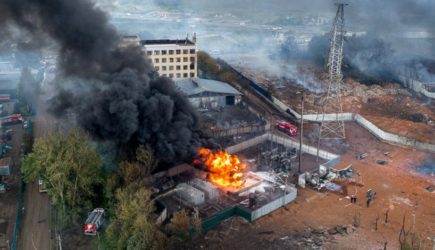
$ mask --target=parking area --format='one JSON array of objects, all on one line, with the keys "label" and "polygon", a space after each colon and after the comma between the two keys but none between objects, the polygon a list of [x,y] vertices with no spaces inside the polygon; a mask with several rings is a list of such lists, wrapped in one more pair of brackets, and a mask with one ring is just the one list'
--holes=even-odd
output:
[{"label": "parking area", "polygon": [[13,147],[3,155],[3,158],[11,157],[12,161],[11,176],[2,176],[2,183],[4,183],[10,188],[5,192],[0,194],[0,249],[9,249],[12,240],[16,216],[20,180],[21,166],[21,147],[24,130],[21,123],[19,124],[11,125],[3,127],[6,130],[12,130],[10,140],[4,142]]}]

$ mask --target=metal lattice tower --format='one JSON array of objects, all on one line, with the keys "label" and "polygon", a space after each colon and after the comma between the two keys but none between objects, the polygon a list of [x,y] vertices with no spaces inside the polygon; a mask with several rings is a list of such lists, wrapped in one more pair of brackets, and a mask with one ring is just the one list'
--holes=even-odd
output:
[{"label": "metal lattice tower", "polygon": [[[327,94],[321,102],[319,107],[321,118],[321,124],[319,134],[319,146],[320,148],[321,141],[327,139],[345,139],[345,130],[344,121],[339,121],[339,116],[342,112],[341,88],[343,77],[341,69],[343,58],[343,47],[345,34],[344,25],[344,7],[348,4],[339,3],[333,26],[331,33],[330,47],[327,65],[326,64],[329,74]],[[332,115],[325,116],[325,114],[334,114]]]}]

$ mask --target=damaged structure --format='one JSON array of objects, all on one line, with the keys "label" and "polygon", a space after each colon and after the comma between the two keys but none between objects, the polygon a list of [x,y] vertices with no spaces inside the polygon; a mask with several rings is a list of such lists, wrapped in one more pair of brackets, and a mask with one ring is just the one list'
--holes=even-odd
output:
[{"label": "damaged structure", "polygon": [[[297,196],[296,186],[290,183],[290,169],[282,168],[277,168],[273,159],[275,154],[291,161],[296,159],[298,143],[288,138],[270,133],[266,133],[227,148],[224,154],[237,158],[228,160],[222,159],[223,164],[227,164],[230,160],[237,170],[239,164],[246,165],[246,170],[239,175],[237,171],[229,171],[234,178],[236,185],[226,185],[224,181],[220,181],[211,175],[217,174],[216,170],[209,170],[205,167],[198,167],[196,163],[179,165],[166,171],[155,174],[157,181],[154,187],[156,191],[154,198],[162,208],[159,210],[165,213],[166,221],[173,214],[183,208],[188,210],[201,219],[203,230],[211,229],[222,221],[234,216],[239,216],[250,222],[254,221],[292,202]],[[271,158],[270,162],[263,160],[247,159],[249,149],[253,155],[257,153],[253,152],[258,149],[262,150],[261,145],[272,145],[273,149],[269,150],[262,158]],[[307,156],[307,160],[315,163],[316,148],[304,144],[301,149]],[[336,158],[336,155],[321,150],[319,155],[323,158],[322,162]],[[228,154],[246,155],[245,160],[238,161],[238,156]],[[206,163],[220,164],[216,158]],[[160,218],[160,224],[162,215],[156,217]]]}]

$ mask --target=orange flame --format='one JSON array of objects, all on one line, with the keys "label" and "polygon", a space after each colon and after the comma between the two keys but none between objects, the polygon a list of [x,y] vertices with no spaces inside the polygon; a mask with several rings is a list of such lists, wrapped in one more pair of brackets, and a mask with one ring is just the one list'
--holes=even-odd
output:
[{"label": "orange flame", "polygon": [[210,172],[208,177],[210,181],[221,187],[241,187],[245,182],[243,173],[246,168],[246,164],[242,163],[238,157],[234,155],[229,154],[225,151],[221,150],[214,152],[209,149],[205,148],[200,148],[198,153],[201,158],[201,163],[205,165]]}]

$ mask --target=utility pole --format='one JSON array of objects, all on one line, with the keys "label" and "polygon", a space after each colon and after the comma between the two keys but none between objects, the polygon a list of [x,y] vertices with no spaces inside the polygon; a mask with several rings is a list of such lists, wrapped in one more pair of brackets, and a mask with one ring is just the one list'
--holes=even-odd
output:
[{"label": "utility pole", "polygon": [[[345,139],[345,130],[344,121],[340,120],[339,116],[342,112],[341,88],[343,77],[341,69],[343,58],[343,49],[345,33],[344,26],[345,26],[344,13],[344,8],[348,4],[340,3],[339,2],[331,33],[330,46],[328,60],[326,65],[329,74],[327,94],[320,103],[320,107],[318,107],[319,112],[321,115],[321,123],[319,132],[319,136],[317,156],[318,158],[320,145],[322,140],[331,139]],[[326,114],[330,114],[331,115],[325,118]]]},{"label": "utility pole", "polygon": [[300,126],[300,136],[299,155],[299,159],[298,174],[301,174],[302,155],[303,135],[303,124],[304,106],[304,96],[305,94],[303,90],[301,92],[301,109]]}]

